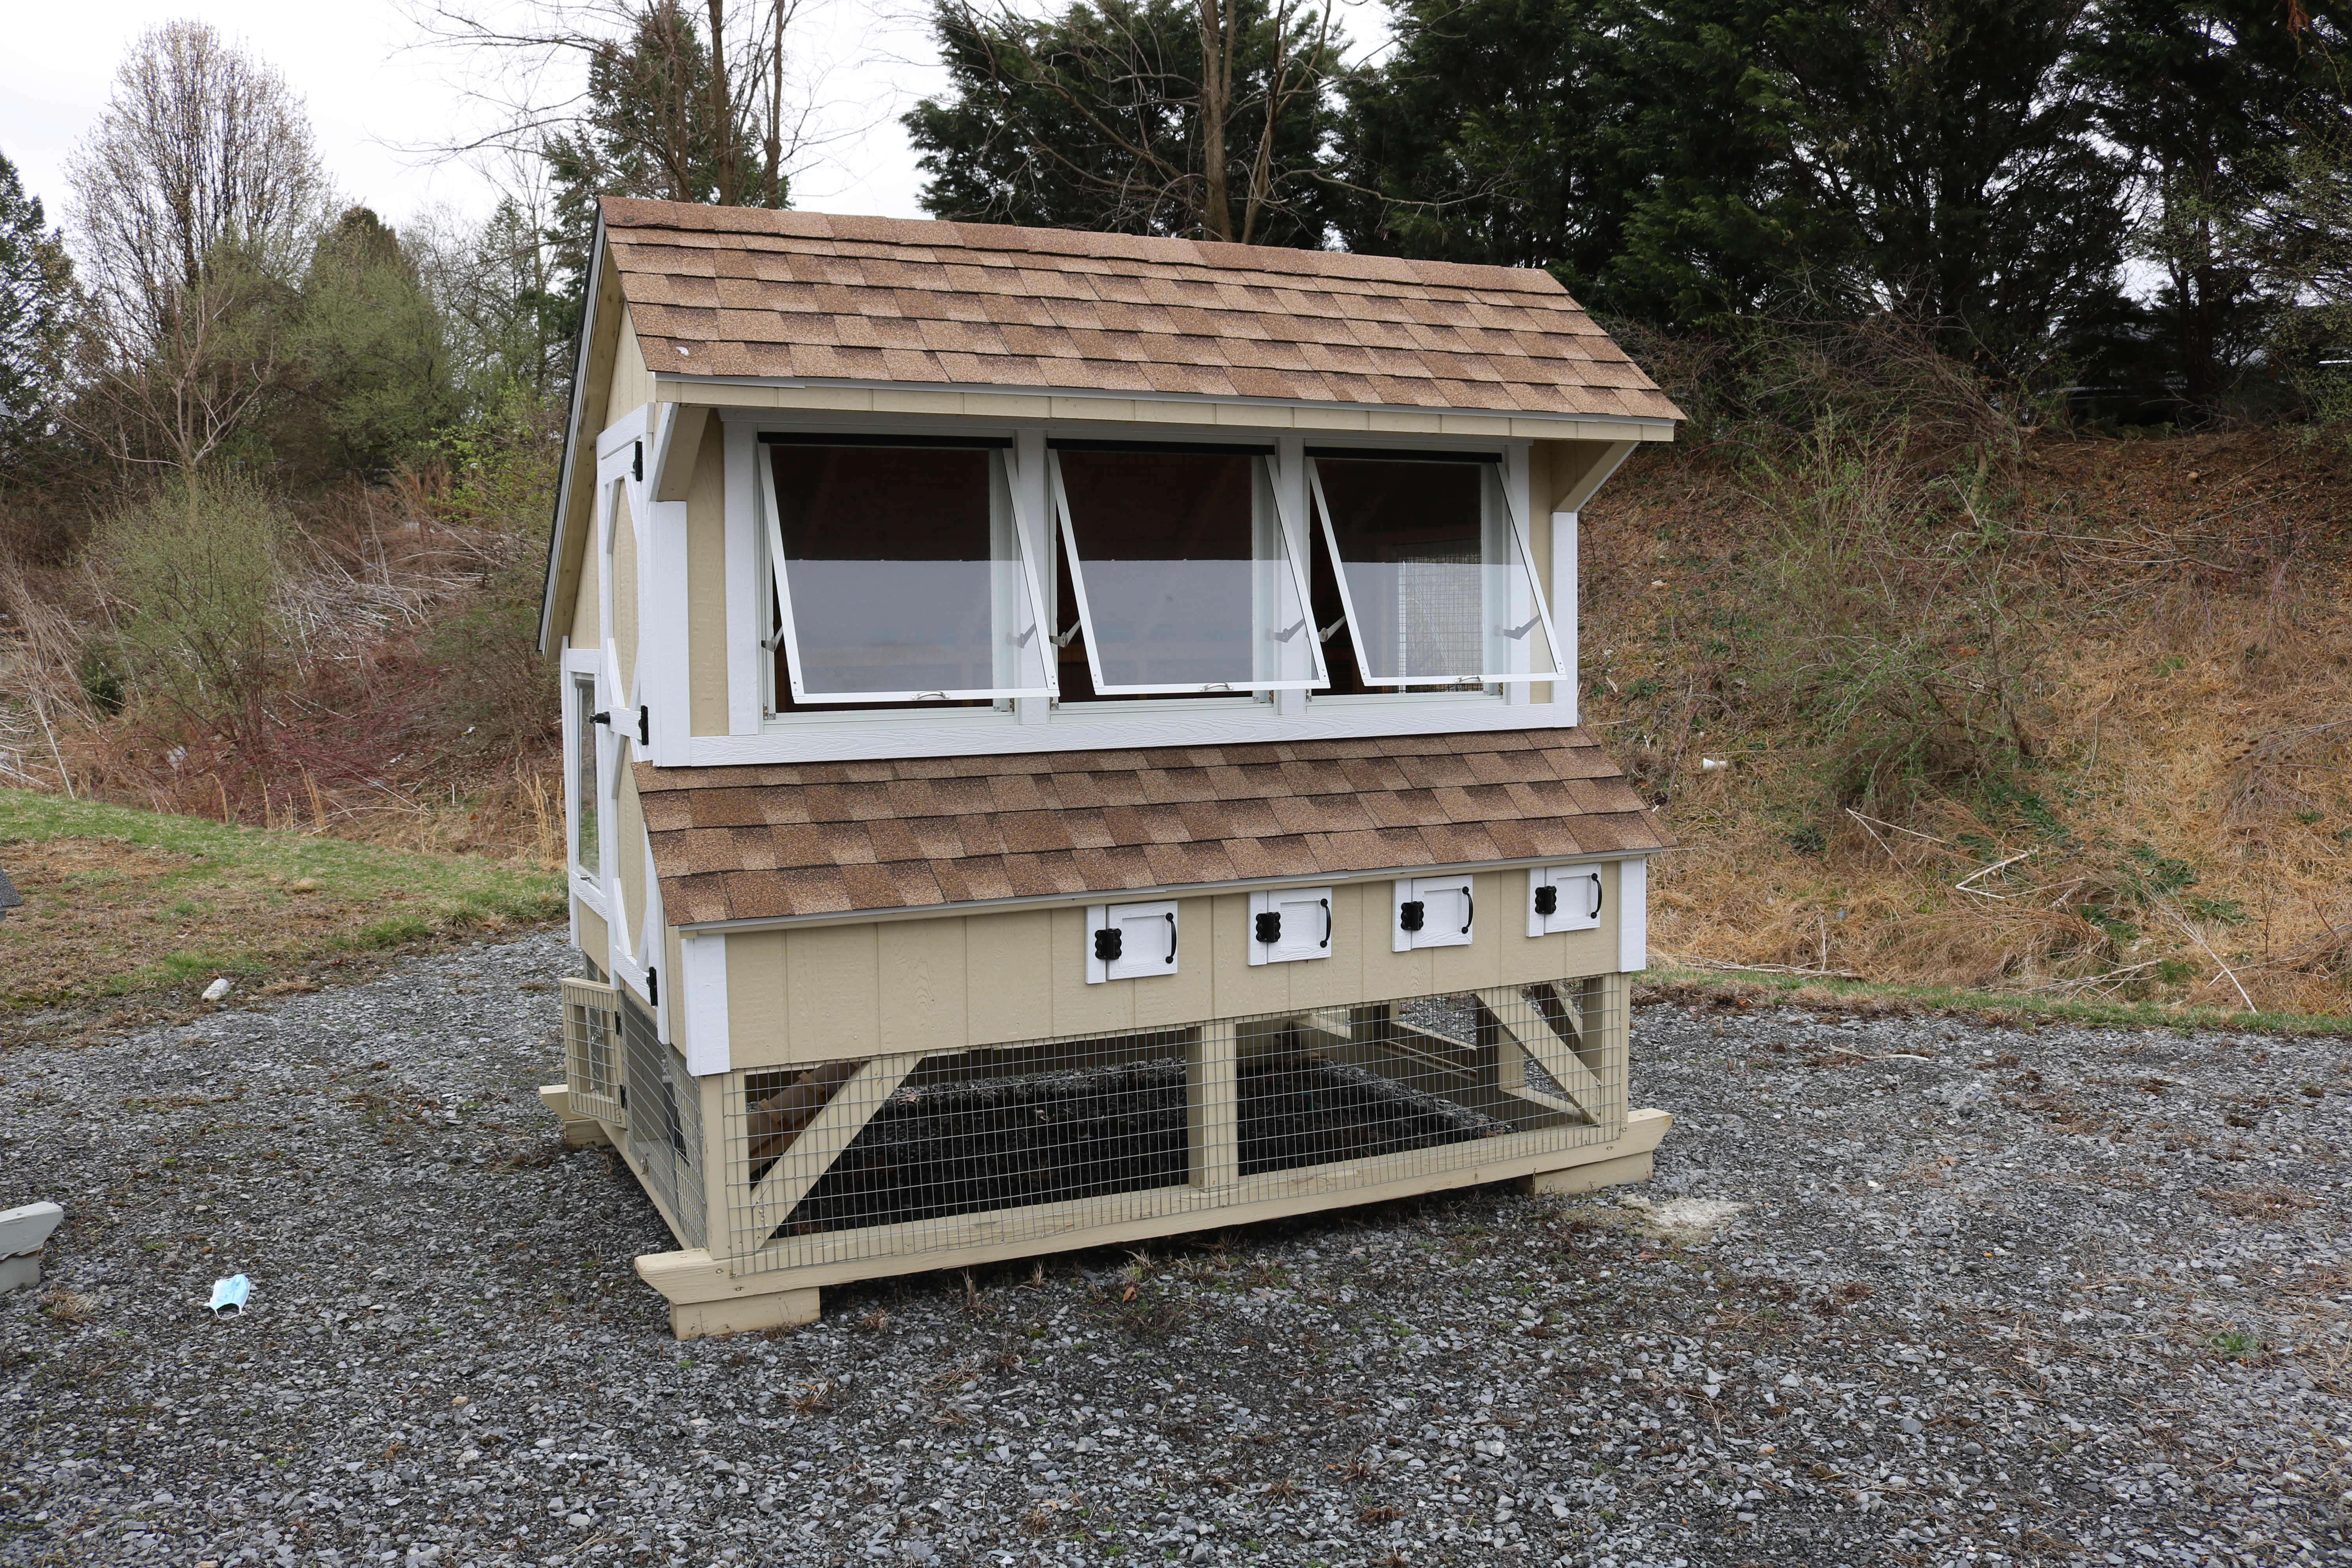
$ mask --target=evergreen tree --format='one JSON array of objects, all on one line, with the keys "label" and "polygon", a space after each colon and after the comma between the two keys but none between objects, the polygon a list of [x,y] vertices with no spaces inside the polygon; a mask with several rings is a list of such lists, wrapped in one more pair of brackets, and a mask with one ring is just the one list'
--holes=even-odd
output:
[{"label": "evergreen tree", "polygon": [[25,193],[14,163],[0,154],[0,480],[22,472],[36,456],[37,444],[54,430],[60,400],[66,395],[68,351],[77,300],[71,266],[58,231],[47,227],[42,201]]},{"label": "evergreen tree", "polygon": [[2263,255],[2236,241],[2242,219],[2282,200],[2294,182],[2293,149],[2341,133],[2347,107],[2339,51],[2347,38],[2346,7],[2319,3],[2283,11],[2269,0],[2102,0],[2073,66],[2095,98],[2102,133],[2131,156],[2137,202],[2133,249],[2157,268],[2161,281],[2145,318],[2139,363],[2116,366],[2126,377],[2137,370],[2158,383],[2146,392],[2177,398],[2192,418],[2210,413],[2264,342],[2266,324],[2293,301],[2294,285],[2265,281]]},{"label": "evergreen tree", "polygon": [[1318,247],[1338,208],[1322,163],[1335,116],[1328,89],[1341,47],[1328,15],[1291,0],[1098,0],[1039,18],[955,0],[939,0],[932,21],[952,90],[920,103],[901,121],[922,156],[925,208],[940,217]]}]

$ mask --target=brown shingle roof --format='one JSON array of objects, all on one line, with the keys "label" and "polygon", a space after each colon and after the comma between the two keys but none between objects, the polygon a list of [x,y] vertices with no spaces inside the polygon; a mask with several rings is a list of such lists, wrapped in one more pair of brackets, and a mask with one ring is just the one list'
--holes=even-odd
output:
[{"label": "brown shingle roof", "polygon": [[614,262],[649,366],[695,374],[1185,395],[1611,418],[1679,419],[1681,414],[1546,271],[1132,236],[608,199],[602,205]]},{"label": "brown shingle roof", "polygon": [[750,767],[635,768],[668,919],[678,924],[900,910],[1038,895],[1116,894],[1140,889],[1658,849],[1668,843],[1602,749],[1579,730],[1558,730]]}]

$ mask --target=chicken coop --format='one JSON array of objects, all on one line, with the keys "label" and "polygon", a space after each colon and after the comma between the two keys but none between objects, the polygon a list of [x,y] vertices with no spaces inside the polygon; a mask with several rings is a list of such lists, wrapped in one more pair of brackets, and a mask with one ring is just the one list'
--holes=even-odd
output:
[{"label": "chicken coop", "polygon": [[826,1285],[1118,1242],[1508,1179],[1559,1192],[1642,1179],[1670,1118],[1627,1101],[1627,974],[1644,966],[1647,857],[1667,847],[1650,813],[1577,716],[1577,514],[1638,442],[1672,439],[1678,413],[1545,272],[1082,233],[607,200],[601,208],[541,633],[562,678],[572,931],[588,976],[563,985],[564,1081],[541,1091],[574,1143],[610,1143],[641,1183],[677,1244],[635,1261],[684,1337],[813,1320]]}]

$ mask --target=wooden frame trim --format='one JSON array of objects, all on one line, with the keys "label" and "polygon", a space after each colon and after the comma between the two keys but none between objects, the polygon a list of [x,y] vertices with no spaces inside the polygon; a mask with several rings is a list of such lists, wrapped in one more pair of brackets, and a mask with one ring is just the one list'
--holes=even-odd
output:
[{"label": "wooden frame trim", "polygon": [[[764,1237],[779,1226],[923,1058],[927,1052],[865,1058],[776,1160],[751,1193],[741,1210],[740,1232]],[[748,1136],[730,1130],[724,1136],[725,1168],[733,1168],[736,1141]],[[731,1238],[739,1231],[731,1204],[729,1226]],[[748,1160],[748,1141],[740,1153]]]},{"label": "wooden frame trim", "polygon": [[[978,1266],[993,1261],[1141,1240],[1214,1225],[1220,1227],[1409,1197],[1645,1155],[1656,1148],[1673,1121],[1664,1110],[1634,1109],[1614,1139],[1539,1149],[1518,1142],[1559,1138],[1559,1133],[1525,1133],[1478,1144],[1486,1158],[1453,1169],[1391,1173],[1383,1162],[1415,1158],[1412,1155],[1288,1173],[1289,1193],[1244,1196],[1256,1177],[1235,1187],[1172,1186],[1060,1205],[1001,1211],[958,1219],[976,1238],[933,1250],[889,1251],[891,1242],[937,1241],[940,1220],[841,1233],[877,1244],[868,1255],[790,1267],[734,1268],[706,1248],[643,1256],[635,1260],[639,1276],[676,1306],[768,1295],[867,1279]],[[1020,1236],[993,1240],[981,1238],[988,1229],[1043,1219],[1046,1223]]]}]

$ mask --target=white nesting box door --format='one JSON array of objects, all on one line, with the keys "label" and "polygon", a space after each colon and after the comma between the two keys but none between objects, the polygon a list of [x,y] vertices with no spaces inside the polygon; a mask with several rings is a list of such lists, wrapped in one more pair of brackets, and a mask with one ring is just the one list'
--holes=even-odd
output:
[{"label": "white nesting box door", "polygon": [[[1089,984],[1178,973],[1180,941],[1177,901],[1162,900],[1126,904],[1088,906],[1087,979]],[[1117,940],[1106,942],[1107,932]]]},{"label": "white nesting box door", "polygon": [[1605,899],[1600,868],[1588,865],[1538,868],[1528,873],[1528,935],[1531,937],[1591,929],[1600,925]]},{"label": "white nesting box door", "polygon": [[1259,891],[1250,896],[1250,925],[1245,934],[1249,965],[1312,960],[1330,957],[1334,923],[1330,888]]},{"label": "white nesting box door", "polygon": [[1468,873],[1397,880],[1393,885],[1392,948],[1396,952],[1472,943],[1475,907],[1474,878]]}]

